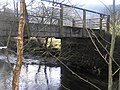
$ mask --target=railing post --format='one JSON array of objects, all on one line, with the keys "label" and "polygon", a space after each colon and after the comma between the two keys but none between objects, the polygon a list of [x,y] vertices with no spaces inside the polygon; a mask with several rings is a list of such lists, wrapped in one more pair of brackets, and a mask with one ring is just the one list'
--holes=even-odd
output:
[{"label": "railing post", "polygon": [[102,29],[102,24],[103,16],[104,15],[100,14],[100,27],[99,28],[101,33]]},{"label": "railing post", "polygon": [[17,19],[19,17],[18,10],[18,1],[16,4],[16,9]]},{"label": "railing post", "polygon": [[103,34],[101,33],[103,28],[102,29],[102,24],[103,16],[104,15],[100,14],[100,23],[99,30],[99,34]]},{"label": "railing post", "polygon": [[107,23],[106,27],[108,32],[110,31],[110,15],[107,15],[107,20],[106,25]]},{"label": "railing post", "polygon": [[44,24],[44,20],[45,14],[45,9],[44,8],[42,9],[43,11],[41,19],[41,24]]},{"label": "railing post", "polygon": [[60,37],[64,36],[63,35],[63,6],[64,5],[60,4],[60,22],[59,23],[60,27],[59,31],[60,29],[59,34],[60,32]]},{"label": "railing post", "polygon": [[87,11],[83,10],[83,26],[82,37],[84,37],[86,33],[86,12]]},{"label": "railing post", "polygon": [[52,7],[53,5],[52,10],[50,21],[50,24],[52,24],[52,19],[54,15],[53,16],[54,12],[54,0],[53,0]]},{"label": "railing post", "polygon": [[75,21],[76,20],[72,19],[72,27],[75,27]]},{"label": "railing post", "polygon": [[72,29],[70,29],[70,37],[72,37],[72,31],[74,31],[75,23],[74,17],[72,20]]}]

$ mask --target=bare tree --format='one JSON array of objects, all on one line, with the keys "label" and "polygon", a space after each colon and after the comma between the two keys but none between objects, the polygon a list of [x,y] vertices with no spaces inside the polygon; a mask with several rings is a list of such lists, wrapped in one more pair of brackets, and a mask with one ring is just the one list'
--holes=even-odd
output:
[{"label": "bare tree", "polygon": [[112,76],[112,61],[113,61],[111,57],[113,57],[114,48],[115,44],[115,36],[116,38],[115,31],[115,0],[113,0],[113,9],[112,20],[112,24],[113,28],[112,33],[111,45],[110,50],[109,62],[108,67],[108,75],[109,73],[108,78],[108,90],[112,90],[113,81]]},{"label": "bare tree", "polygon": [[24,14],[25,0],[21,0],[20,3],[20,12],[19,25],[18,30],[17,43],[17,60],[15,69],[13,75],[12,88],[12,90],[18,90],[19,86],[19,78],[22,64],[23,56],[23,36],[24,22]]}]

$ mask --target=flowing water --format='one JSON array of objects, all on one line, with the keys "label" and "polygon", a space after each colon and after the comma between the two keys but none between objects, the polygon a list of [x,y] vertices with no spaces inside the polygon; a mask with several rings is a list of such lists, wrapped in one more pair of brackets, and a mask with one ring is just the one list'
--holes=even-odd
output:
[{"label": "flowing water", "polygon": [[20,80],[19,86],[20,85],[19,87],[21,87],[18,89],[23,90],[59,90],[60,84],[60,75],[61,77],[60,71],[60,67],[50,67],[44,66],[42,65],[39,70],[38,72],[38,70],[39,66],[37,65],[26,65],[28,66],[23,66],[21,72],[22,70]]},{"label": "flowing water", "polygon": [[[61,81],[60,76],[61,78],[61,68],[59,67],[50,67],[43,65],[35,65],[26,64],[22,65],[20,77],[19,86],[19,90],[59,90]],[[8,63],[6,63],[7,61],[6,62],[7,57],[5,56],[0,56],[0,84],[1,82],[0,86],[0,90],[11,90],[12,74],[11,68],[10,68]],[[14,56],[10,56],[8,57],[11,63],[15,62],[16,58]],[[31,60],[25,60],[29,62],[30,64]],[[39,60],[33,60],[36,62]]]},{"label": "flowing water", "polygon": [[[35,64],[33,65],[29,64],[26,64],[22,65],[22,66],[20,78],[19,85],[19,90],[97,90],[97,89],[81,80],[73,74],[68,71],[69,70],[62,68],[64,67],[51,67],[43,65],[39,65],[41,66]],[[1,82],[0,86],[0,90],[11,90],[12,74],[11,69],[8,64],[8,63],[4,62],[6,61],[6,56],[0,56],[0,84]],[[15,62],[16,59],[13,55],[12,57],[10,56],[9,58],[11,62]],[[100,86],[101,90],[108,90],[104,88],[101,88],[104,86]],[[29,61],[30,64],[30,60],[25,60],[28,61]],[[97,82],[100,84],[101,84],[101,82]],[[37,59],[36,63],[38,61]]]},{"label": "flowing water", "polygon": [[[24,66],[23,64],[21,71],[19,86],[19,90],[59,90],[61,80],[60,79],[61,75],[60,71],[60,67],[49,67],[42,65],[39,70],[39,73],[38,71],[39,65],[30,65]],[[11,85],[12,77],[11,79],[12,75],[11,72],[0,72],[1,82],[0,86],[1,88],[0,90],[9,90],[11,89]],[[0,71],[4,70],[4,71],[8,69],[3,69]]]}]

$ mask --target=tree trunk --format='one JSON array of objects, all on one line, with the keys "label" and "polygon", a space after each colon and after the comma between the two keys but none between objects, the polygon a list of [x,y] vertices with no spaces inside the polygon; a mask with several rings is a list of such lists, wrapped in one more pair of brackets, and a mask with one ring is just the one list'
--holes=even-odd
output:
[{"label": "tree trunk", "polygon": [[120,90],[120,69],[119,71],[119,81],[118,86],[118,90]]},{"label": "tree trunk", "polygon": [[[113,28],[112,33],[111,45],[110,50],[109,62],[108,67],[108,90],[112,90],[113,81],[112,76],[112,60],[114,51],[115,41],[115,36],[116,38],[115,31],[115,0],[113,0],[113,8],[112,21]],[[112,57],[112,58],[111,59],[111,57]]]},{"label": "tree trunk", "polygon": [[23,56],[23,37],[24,23],[24,12],[25,0],[21,0],[20,3],[20,12],[19,25],[18,30],[17,43],[17,60],[15,68],[13,75],[12,88],[12,90],[18,90],[19,86],[19,78],[22,64]]}]

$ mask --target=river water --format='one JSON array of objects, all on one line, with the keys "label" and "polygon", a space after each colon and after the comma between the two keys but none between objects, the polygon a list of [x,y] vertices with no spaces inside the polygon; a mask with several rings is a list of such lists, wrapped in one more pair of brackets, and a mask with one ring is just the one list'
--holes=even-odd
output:
[{"label": "river water", "polygon": [[[21,71],[19,86],[19,90],[59,90],[61,79],[60,80],[61,75],[60,71],[60,67],[51,67],[43,66],[43,64],[40,68],[39,73],[38,70],[39,66],[37,65],[30,65],[24,66],[23,64]],[[3,69],[7,71],[6,72],[2,72],[0,73],[1,75],[0,79],[1,83],[0,87],[2,88],[0,90],[11,90],[11,86],[12,76],[11,72],[8,72],[6,68],[4,67],[6,69]]]},{"label": "river water", "polygon": [[37,65],[26,65],[28,66],[23,66],[21,72],[20,82],[19,84],[20,90],[59,90],[61,80],[60,79],[61,75],[60,71],[60,67],[50,67],[44,66],[42,65],[39,70],[38,72],[38,70],[39,66]]},{"label": "river water", "polygon": [[[62,68],[64,67],[51,67],[43,65],[39,65],[41,66],[34,64],[35,65],[27,64],[23,64],[22,67],[20,77],[19,86],[19,90],[99,90],[97,89],[85,82],[81,80],[73,74],[68,71],[69,70]],[[7,62],[6,64],[6,56],[2,56],[4,55],[0,56],[0,86],[0,90],[11,90],[12,74],[11,70],[8,64]],[[11,62],[13,62],[17,59],[13,56],[10,56],[8,57]],[[105,85],[102,86],[101,84],[100,88],[103,88],[100,90],[107,90],[107,89],[102,87]],[[103,82],[98,82],[98,84],[100,84]],[[36,62],[39,60],[33,60]],[[29,61],[30,64],[30,60],[25,60],[28,61]],[[81,75],[80,73],[79,75]]]},{"label": "river water", "polygon": [[[51,67],[43,65],[36,65],[38,64],[31,65],[30,62],[31,64],[31,59],[27,59],[29,60],[24,60],[28,62],[27,64],[22,65],[20,77],[19,86],[19,90],[59,90],[61,81],[61,68],[59,67]],[[8,63],[6,63],[7,61],[7,57],[3,55],[1,55],[0,58],[0,84],[1,82],[0,86],[0,90],[11,90],[12,85],[11,87],[12,77],[13,76],[12,73],[11,68],[10,68]],[[16,58],[13,56],[8,56],[8,58],[12,63],[15,62]],[[33,60],[37,63],[38,62],[39,64],[39,60]]]}]

